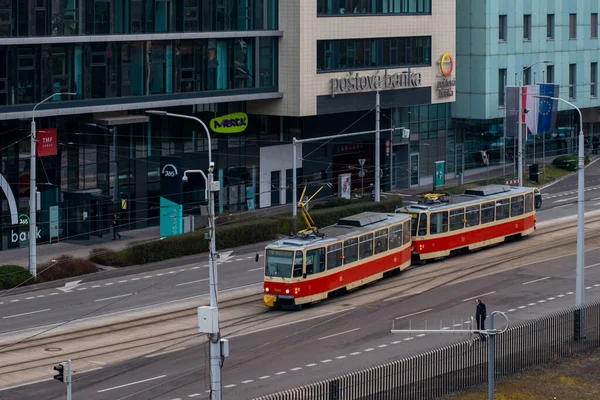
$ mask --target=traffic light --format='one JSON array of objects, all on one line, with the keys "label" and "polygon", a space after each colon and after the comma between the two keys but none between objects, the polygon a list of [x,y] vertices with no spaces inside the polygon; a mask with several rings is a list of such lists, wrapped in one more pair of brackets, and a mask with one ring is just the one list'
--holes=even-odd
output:
[{"label": "traffic light", "polygon": [[66,382],[67,364],[66,362],[62,362],[61,364],[54,366],[54,370],[58,371],[57,375],[54,376],[54,380],[55,379],[61,382]]}]

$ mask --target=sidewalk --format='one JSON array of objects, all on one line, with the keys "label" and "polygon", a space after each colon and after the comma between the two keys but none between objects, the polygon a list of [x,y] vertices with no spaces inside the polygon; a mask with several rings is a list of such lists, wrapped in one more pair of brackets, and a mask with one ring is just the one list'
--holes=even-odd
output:
[{"label": "sidewalk", "polygon": [[[70,255],[77,258],[88,258],[90,251],[94,248],[108,248],[117,251],[123,249],[136,242],[151,240],[159,238],[159,226],[135,230],[120,232],[123,239],[112,241],[112,235],[106,235],[102,238],[95,237],[88,240],[67,240],[60,243],[37,245],[37,264],[39,265],[50,261],[61,255]],[[2,251],[0,264],[5,265],[9,264],[27,267],[29,262],[29,247],[25,246],[20,248]]]}]

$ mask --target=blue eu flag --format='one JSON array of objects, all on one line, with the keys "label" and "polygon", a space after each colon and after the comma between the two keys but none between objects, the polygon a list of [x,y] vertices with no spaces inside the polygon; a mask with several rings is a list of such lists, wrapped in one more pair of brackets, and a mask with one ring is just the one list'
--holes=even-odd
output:
[{"label": "blue eu flag", "polygon": [[[557,101],[555,100],[540,98],[539,103],[538,132],[549,132],[553,131],[556,120],[557,108]],[[556,97],[558,94],[558,85],[552,84],[539,84],[539,96],[545,96]]]}]

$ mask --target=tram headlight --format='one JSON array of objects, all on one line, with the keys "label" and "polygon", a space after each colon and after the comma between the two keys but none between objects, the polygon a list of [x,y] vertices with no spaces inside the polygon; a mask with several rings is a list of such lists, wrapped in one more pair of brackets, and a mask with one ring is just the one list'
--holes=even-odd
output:
[{"label": "tram headlight", "polygon": [[288,294],[290,293],[290,290],[288,289],[286,289],[285,293]]},{"label": "tram headlight", "polygon": [[267,287],[265,287],[265,292],[269,293],[268,292],[271,290]]}]

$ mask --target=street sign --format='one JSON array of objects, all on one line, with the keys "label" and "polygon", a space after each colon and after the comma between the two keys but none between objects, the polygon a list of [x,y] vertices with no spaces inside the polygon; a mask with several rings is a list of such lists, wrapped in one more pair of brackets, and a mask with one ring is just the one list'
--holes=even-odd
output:
[{"label": "street sign", "polygon": [[408,139],[410,136],[410,130],[408,129],[403,129],[402,134],[403,139]]},{"label": "street sign", "polygon": [[360,178],[364,178],[365,174],[365,171],[361,169],[358,173],[358,174]]},{"label": "street sign", "polygon": [[361,167],[363,167],[366,161],[366,159],[359,159],[358,161]]}]

